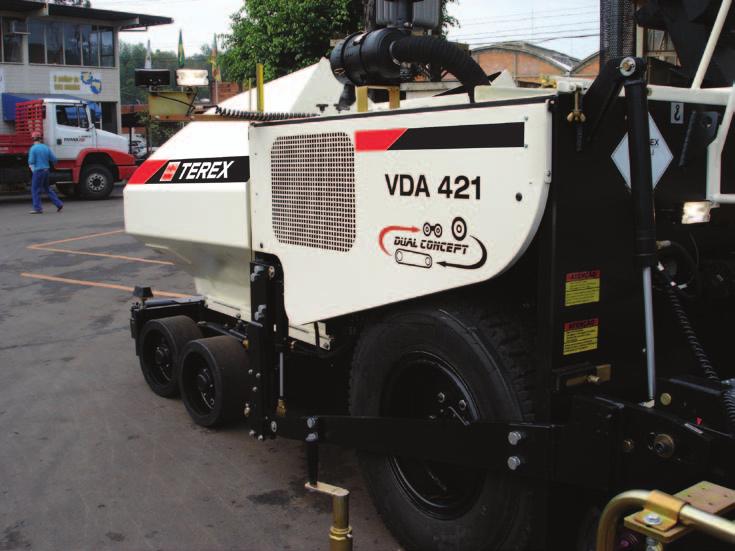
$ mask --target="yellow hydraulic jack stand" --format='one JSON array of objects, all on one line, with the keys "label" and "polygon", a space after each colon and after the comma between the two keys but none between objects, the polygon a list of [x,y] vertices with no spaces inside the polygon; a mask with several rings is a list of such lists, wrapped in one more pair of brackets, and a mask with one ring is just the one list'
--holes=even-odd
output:
[{"label": "yellow hydraulic jack stand", "polygon": [[329,551],[352,551],[353,547],[352,529],[349,523],[349,491],[345,489],[328,484],[318,482],[319,446],[319,423],[317,418],[312,417],[307,420],[307,425],[312,432],[306,438],[308,473],[308,481],[305,485],[307,490],[331,496],[333,504],[333,519],[329,535]]},{"label": "yellow hydraulic jack stand", "polygon": [[647,550],[661,551],[664,545],[675,541],[693,530],[697,530],[731,544],[735,544],[735,523],[719,516],[735,508],[735,491],[707,482],[702,482],[673,496],[657,491],[631,490],[620,494],[611,500],[605,508],[600,519],[597,535],[597,551],[613,551],[616,547],[616,537],[622,515],[632,509],[643,508],[637,512],[626,517],[624,523],[626,528],[647,537]]},{"label": "yellow hydraulic jack stand", "polygon": [[333,508],[333,519],[329,534],[329,551],[352,551],[353,547],[352,530],[349,524],[349,491],[345,489],[319,482],[315,484],[307,482],[305,486],[308,490],[332,496]]}]

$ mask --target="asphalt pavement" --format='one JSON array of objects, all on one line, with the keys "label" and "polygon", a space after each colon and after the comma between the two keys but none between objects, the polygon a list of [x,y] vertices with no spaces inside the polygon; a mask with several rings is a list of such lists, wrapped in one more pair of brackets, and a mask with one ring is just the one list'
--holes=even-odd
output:
[{"label": "asphalt pavement", "polygon": [[[155,397],[143,380],[128,329],[130,286],[145,284],[167,293],[192,294],[192,279],[171,265],[157,263],[161,258],[123,233],[123,191],[118,188],[110,199],[98,202],[70,201],[59,215],[47,201],[45,215],[30,215],[29,196],[0,196],[0,505],[0,551],[29,549],[38,550],[325,550],[331,517],[329,498],[305,492],[305,453],[301,443],[281,439],[261,444],[248,437],[245,425],[214,431],[193,425],[180,401]],[[322,452],[323,481],[350,488],[356,551],[395,550],[399,547],[385,529],[368,496],[353,452],[327,446]]]}]

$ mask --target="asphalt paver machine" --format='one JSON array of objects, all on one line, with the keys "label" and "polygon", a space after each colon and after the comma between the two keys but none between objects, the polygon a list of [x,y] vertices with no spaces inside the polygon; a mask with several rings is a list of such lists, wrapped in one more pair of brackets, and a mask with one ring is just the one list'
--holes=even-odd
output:
[{"label": "asphalt paver machine", "polygon": [[[561,78],[556,88],[530,89],[501,86],[458,47],[422,31],[437,27],[439,6],[426,1],[378,2],[377,28],[348,37],[331,53],[332,74],[345,85],[338,114],[226,112],[226,120],[191,123],[140,167],[125,191],[126,230],[194,276],[199,296],[178,300],[157,299],[140,286],[130,325],[146,382],[159,396],[180,396],[195,422],[208,427],[245,417],[254,439],[293,438],[306,442],[308,487],[333,495],[336,507],[330,542],[333,549],[351,548],[346,491],[319,481],[319,447],[324,442],[354,447],[378,511],[406,550],[629,549],[731,549],[734,525],[723,517],[735,501],[735,393],[732,339],[735,317],[735,68],[730,1],[649,0],[635,15],[640,25],[668,31],[681,61],[667,70],[681,86],[649,84],[646,59],[628,54],[606,60],[594,82]],[[462,85],[449,94],[397,103],[401,84],[413,75],[452,72]]]}]

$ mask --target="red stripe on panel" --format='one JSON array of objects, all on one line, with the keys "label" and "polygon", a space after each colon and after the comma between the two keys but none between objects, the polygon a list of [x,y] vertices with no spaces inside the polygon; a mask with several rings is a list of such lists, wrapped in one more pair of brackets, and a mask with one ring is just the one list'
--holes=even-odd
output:
[{"label": "red stripe on panel", "polygon": [[162,166],[169,161],[163,160],[148,160],[143,163],[135,172],[129,180],[127,184],[144,184],[159,171]]},{"label": "red stripe on panel", "polygon": [[397,128],[399,129],[375,130],[359,130],[355,132],[355,143],[356,151],[360,152],[375,151],[386,151],[408,130],[405,128]]}]

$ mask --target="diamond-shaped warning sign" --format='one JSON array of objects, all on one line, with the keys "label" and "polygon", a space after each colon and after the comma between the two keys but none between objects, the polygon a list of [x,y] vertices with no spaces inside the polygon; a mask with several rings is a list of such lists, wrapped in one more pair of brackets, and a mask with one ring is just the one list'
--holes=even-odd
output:
[{"label": "diamond-shaped warning sign", "polygon": [[[673,159],[673,155],[663,137],[653,118],[649,115],[649,124],[653,187],[655,188]],[[612,159],[623,177],[628,187],[631,187],[630,175],[629,140],[627,133],[612,154]]]}]

